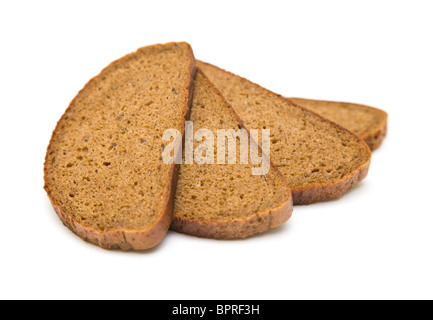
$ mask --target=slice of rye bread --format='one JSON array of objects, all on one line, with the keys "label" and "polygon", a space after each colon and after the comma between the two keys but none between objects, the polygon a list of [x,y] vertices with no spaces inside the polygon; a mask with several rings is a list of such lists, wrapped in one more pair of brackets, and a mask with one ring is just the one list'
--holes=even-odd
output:
[{"label": "slice of rye bread", "polygon": [[371,150],[377,149],[381,144],[387,133],[387,122],[388,116],[386,112],[382,110],[364,105],[342,102],[338,102],[296,98],[289,98],[289,100],[298,105],[313,111],[351,131],[357,135],[367,143]]},{"label": "slice of rye bread", "polygon": [[183,133],[192,95],[192,82],[195,71],[195,62],[191,47],[185,43],[170,43],[142,48],[136,52],[114,62],[88,83],[72,102],[55,129],[47,153],[44,170],[45,176],[45,188],[56,212],[64,224],[80,237],[105,249],[141,250],[153,247],[163,239],[171,224],[177,173],[174,165],[165,165],[160,159],[164,147],[162,136],[165,129],[174,128]]},{"label": "slice of rye bread", "polygon": [[299,205],[339,198],[356,184],[367,176],[371,158],[371,151],[364,141],[346,129],[306,109],[291,103],[288,99],[263,88],[252,82],[209,64],[197,61],[197,65],[216,86],[228,101],[245,124],[248,129],[256,129],[265,128],[270,129],[272,141],[271,152],[271,159],[286,178],[292,190],[294,204]]},{"label": "slice of rye bread", "polygon": [[[199,237],[219,239],[227,239],[244,238],[280,225],[287,221],[291,217],[293,206],[290,189],[283,175],[271,164],[269,172],[265,175],[252,175],[252,164],[240,164],[240,142],[237,138],[237,155],[236,164],[217,164],[217,147],[212,156],[215,164],[185,164],[181,165],[179,180],[175,200],[174,218],[171,228],[176,231]],[[190,119],[193,123],[195,133],[198,129],[208,129],[214,133],[214,145],[216,145],[217,130],[221,129],[237,131],[242,128],[246,130],[242,122],[221,94],[198,68],[196,76],[194,93]],[[202,141],[193,143],[195,149],[198,144]],[[228,158],[228,152],[226,148],[226,161]]]}]

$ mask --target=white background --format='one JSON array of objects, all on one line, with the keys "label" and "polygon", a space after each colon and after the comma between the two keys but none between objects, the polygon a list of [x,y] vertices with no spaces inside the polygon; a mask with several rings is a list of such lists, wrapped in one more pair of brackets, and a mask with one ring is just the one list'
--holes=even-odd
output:
[{"label": "white background", "polygon": [[[431,1],[206,1],[0,1],[0,105],[1,111],[0,298],[146,299],[433,299],[433,259],[432,160],[433,8]],[[52,209],[43,189],[43,161],[52,130],[69,103],[86,82],[112,61],[146,44],[186,40],[193,46],[196,57],[237,73],[283,95],[364,103],[384,109],[389,113],[389,134],[382,147],[375,152],[369,177],[341,200],[295,208],[292,220],[279,229],[243,241],[218,241],[199,239],[171,232],[156,249],[142,253],[108,252],[86,243],[64,228]]]}]

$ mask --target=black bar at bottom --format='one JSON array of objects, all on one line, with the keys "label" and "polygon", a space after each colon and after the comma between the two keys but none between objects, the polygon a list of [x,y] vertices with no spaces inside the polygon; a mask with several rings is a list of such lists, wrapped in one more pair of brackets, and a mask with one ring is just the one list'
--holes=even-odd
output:
[{"label": "black bar at bottom", "polygon": [[276,317],[285,313],[284,310],[287,306],[287,301],[269,301],[250,300],[246,301],[153,301],[149,303],[149,307],[155,310],[156,314],[173,319],[179,318],[186,319],[259,319],[264,319],[268,317]]}]

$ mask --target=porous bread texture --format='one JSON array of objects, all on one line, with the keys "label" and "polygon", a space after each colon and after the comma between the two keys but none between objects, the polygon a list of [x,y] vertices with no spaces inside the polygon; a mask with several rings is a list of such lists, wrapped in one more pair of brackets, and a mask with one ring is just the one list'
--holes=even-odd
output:
[{"label": "porous bread texture", "polygon": [[48,148],[44,170],[45,174],[45,189],[56,211],[64,224],[83,239],[107,249],[141,250],[153,247],[163,239],[171,222],[177,175],[175,165],[167,165],[160,161],[164,144],[162,136],[165,129],[173,128],[183,132],[192,94],[192,81],[195,70],[195,62],[191,47],[185,43],[171,43],[147,47],[114,62],[88,83],[73,101],[57,125]]},{"label": "porous bread texture", "polygon": [[306,109],[295,105],[285,98],[261,87],[245,79],[212,65],[197,60],[197,65],[222,93],[243,121],[248,129],[256,129],[265,128],[270,129],[272,141],[271,150],[271,159],[286,178],[292,190],[294,204],[308,204],[326,200],[339,198],[355,184],[366,177],[371,159],[371,152],[367,145],[354,134]]},{"label": "porous bread texture", "polygon": [[[200,129],[208,129],[215,135],[214,164],[183,164],[180,169],[179,180],[175,200],[174,218],[171,228],[176,231],[200,237],[220,239],[227,239],[244,238],[280,225],[290,218],[292,211],[292,202],[291,193],[286,181],[279,171],[272,165],[268,174],[264,175],[252,175],[252,164],[240,164],[240,142],[237,138],[237,157],[236,164],[217,164],[217,157],[216,138],[218,129],[231,129],[237,131],[244,126],[231,107],[205,76],[198,70],[196,76],[194,93],[190,119],[193,123],[195,132]],[[194,150],[200,142],[195,142]],[[226,159],[228,159],[228,151],[226,147]]]},{"label": "porous bread texture", "polygon": [[367,143],[371,150],[377,149],[381,144],[387,133],[387,120],[388,116],[385,111],[365,105],[343,102],[339,102],[318,100],[295,98],[289,98],[289,100],[298,105],[313,111],[351,131],[357,135]]}]

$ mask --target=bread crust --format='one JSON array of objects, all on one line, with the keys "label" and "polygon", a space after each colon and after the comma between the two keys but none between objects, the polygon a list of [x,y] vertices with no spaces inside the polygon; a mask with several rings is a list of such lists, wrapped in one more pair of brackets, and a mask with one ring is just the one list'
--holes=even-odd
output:
[{"label": "bread crust", "polygon": [[291,104],[319,117],[322,121],[326,122],[351,135],[356,139],[357,139],[360,145],[368,154],[368,158],[355,171],[341,179],[328,183],[313,185],[302,188],[291,187],[295,205],[306,205],[324,201],[339,199],[355,185],[363,180],[367,177],[371,162],[372,154],[370,148],[363,139],[347,129],[314,112],[296,104],[290,100],[288,100]]},{"label": "bread crust", "polygon": [[[132,250],[144,250],[152,248],[159,244],[165,236],[170,226],[173,216],[174,200],[178,176],[178,165],[172,164],[170,169],[171,181],[168,185],[166,194],[164,210],[159,214],[159,218],[150,226],[144,229],[131,230],[122,228],[102,231],[82,224],[70,213],[63,209],[52,196],[51,187],[47,181],[48,169],[48,156],[53,147],[53,141],[54,133],[61,122],[85,88],[98,79],[99,76],[108,70],[116,66],[118,62],[128,59],[133,56],[138,52],[147,48],[165,45],[153,45],[152,46],[140,48],[135,52],[125,56],[113,62],[87,83],[70,104],[62,117],[58,122],[51,139],[45,160],[44,169],[44,179],[45,183],[44,187],[57,215],[65,226],[84,240],[105,249],[120,249],[125,251]],[[193,82],[196,69],[195,61],[192,49],[188,43],[182,43],[187,45],[190,53],[189,82],[185,84],[185,88],[188,88],[188,105],[184,112],[184,117],[187,121],[189,114],[192,100],[193,90]],[[185,130],[185,122],[180,130],[183,134]],[[166,45],[170,45],[175,43],[167,43]]]},{"label": "bread crust", "polygon": [[291,103],[296,104],[295,100],[301,100],[306,102],[311,101],[324,104],[333,103],[350,105],[362,108],[369,109],[379,112],[383,115],[383,119],[375,126],[369,129],[371,130],[359,137],[365,141],[372,151],[376,150],[382,143],[387,134],[387,130],[388,114],[384,111],[370,106],[359,104],[352,103],[331,101],[300,98],[293,98],[287,98]]},{"label": "bread crust", "polygon": [[309,186],[305,188],[292,188],[292,192],[294,200],[294,205],[305,205],[312,204],[318,202],[339,199],[355,185],[365,179],[368,174],[369,169],[370,165],[370,160],[366,162],[354,172],[348,176],[342,179],[335,181],[331,183],[327,183],[319,185],[315,185]]},{"label": "bread crust", "polygon": [[[288,183],[283,175],[271,161],[271,168],[276,172],[278,176],[284,183],[288,191],[288,198],[282,203],[277,206],[264,211],[259,212],[246,218],[227,219],[216,221],[193,220],[180,216],[174,215],[171,229],[174,231],[202,238],[221,239],[240,239],[248,237],[258,233],[264,232],[271,228],[280,226],[291,218],[293,209],[293,198]],[[250,131],[245,127],[244,123],[238,116],[233,108],[218,89],[214,86],[215,91],[226,104],[241,128],[245,129],[250,137]],[[210,81],[201,69],[197,68],[197,73],[199,73],[205,78]],[[260,144],[258,149],[261,150]]]},{"label": "bread crust", "polygon": [[303,205],[312,204],[318,202],[337,199],[352,188],[356,184],[363,180],[368,174],[372,156],[371,151],[367,144],[359,137],[350,131],[310,110],[307,109],[278,94],[266,89],[251,81],[242,77],[208,63],[199,61],[199,64],[207,65],[216,68],[218,68],[243,80],[261,88],[275,95],[275,96],[285,100],[290,104],[302,110],[306,114],[310,114],[316,117],[321,121],[326,122],[330,125],[335,127],[353,136],[359,143],[361,148],[363,148],[368,156],[366,160],[355,170],[341,179],[329,182],[303,187],[296,187],[290,186],[292,191],[293,201],[294,205]]},{"label": "bread crust", "polygon": [[385,112],[385,118],[381,121],[380,125],[379,125],[370,132],[361,136],[361,137],[367,144],[370,148],[372,152],[373,151],[380,147],[383,141],[387,134],[387,124],[388,116]]},{"label": "bread crust", "polygon": [[174,231],[202,238],[219,239],[239,239],[246,238],[255,234],[264,232],[271,228],[274,228],[280,226],[291,218],[293,209],[292,195],[287,200],[279,206],[260,212],[253,216],[246,218],[230,219],[219,221],[208,221],[192,220],[175,216],[172,223],[171,228]]}]

